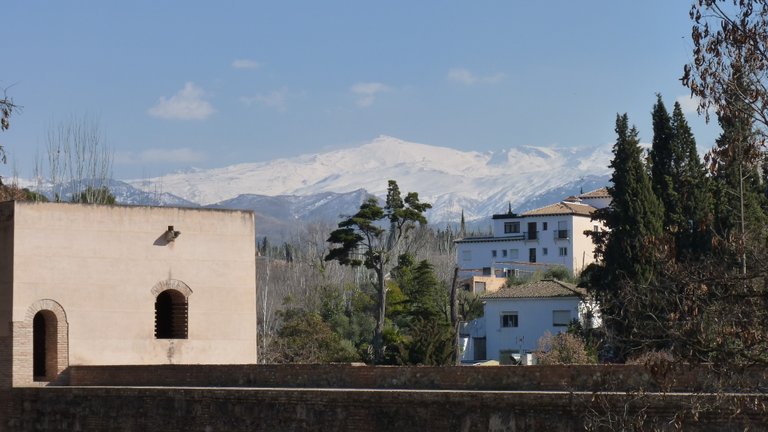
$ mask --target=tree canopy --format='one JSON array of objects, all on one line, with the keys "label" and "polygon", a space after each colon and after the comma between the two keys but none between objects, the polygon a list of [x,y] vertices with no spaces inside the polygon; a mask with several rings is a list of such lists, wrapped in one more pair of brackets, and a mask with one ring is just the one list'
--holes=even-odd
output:
[{"label": "tree canopy", "polygon": [[385,205],[383,209],[379,204],[378,199],[374,197],[367,199],[360,207],[357,213],[339,222],[337,230],[332,231],[327,241],[333,245],[325,257],[326,261],[337,261],[343,265],[358,266],[363,265],[375,273],[375,284],[378,295],[378,304],[377,323],[374,336],[374,347],[376,360],[381,360],[384,354],[383,337],[386,313],[386,296],[385,277],[393,265],[393,258],[399,255],[398,251],[406,247],[409,234],[415,226],[428,223],[423,213],[430,208],[432,204],[420,202],[417,192],[408,192],[404,199],[395,180],[389,180]]}]

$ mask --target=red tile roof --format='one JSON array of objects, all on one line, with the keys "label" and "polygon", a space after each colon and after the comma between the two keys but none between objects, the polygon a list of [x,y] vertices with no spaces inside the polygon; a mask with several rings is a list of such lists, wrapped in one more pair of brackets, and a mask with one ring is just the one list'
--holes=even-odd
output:
[{"label": "red tile roof", "polygon": [[570,202],[564,201],[559,203],[553,204],[523,213],[522,216],[533,216],[556,215],[568,215],[589,216],[597,209],[591,205],[575,202]]},{"label": "red tile roof", "polygon": [[610,198],[607,187],[603,187],[592,191],[579,195],[579,198]]},{"label": "red tile roof", "polygon": [[576,296],[581,297],[585,296],[586,292],[583,288],[579,288],[572,284],[563,282],[553,279],[547,279],[501,289],[497,291],[488,293],[481,295],[482,299],[530,298],[570,297]]}]

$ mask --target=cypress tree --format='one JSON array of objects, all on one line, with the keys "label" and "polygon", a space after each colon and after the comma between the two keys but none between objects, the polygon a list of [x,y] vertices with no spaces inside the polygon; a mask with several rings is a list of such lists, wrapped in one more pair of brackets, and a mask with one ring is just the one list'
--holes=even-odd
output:
[{"label": "cypress tree", "polygon": [[657,93],[657,101],[652,110],[653,138],[650,154],[651,168],[651,176],[654,194],[660,199],[664,209],[664,229],[669,232],[675,232],[682,223],[682,219],[675,180],[676,169],[680,160],[680,151],[675,145],[675,131],[672,125],[672,120],[663,102],[661,95]]},{"label": "cypress tree", "polygon": [[713,203],[710,180],[707,176],[706,168],[699,157],[695,140],[679,103],[675,102],[671,122],[673,132],[673,147],[678,157],[673,178],[677,179],[676,186],[679,206],[677,226],[675,230],[676,249],[678,258],[691,258],[696,259],[704,257],[711,250],[711,232],[713,213]]},{"label": "cypress tree", "polygon": [[643,160],[637,130],[629,127],[628,116],[624,114],[616,118],[617,140],[613,148],[614,157],[610,165],[613,170],[609,191],[613,202],[607,207],[598,211],[594,218],[602,220],[608,231],[600,234],[598,239],[604,241],[596,250],[603,260],[603,267],[595,272],[596,277],[591,282],[601,306],[605,324],[611,334],[616,337],[617,357],[623,359],[632,347],[632,335],[637,327],[642,327],[644,312],[625,307],[626,293],[631,289],[637,293],[637,287],[647,286],[653,282],[656,258],[654,245],[662,238],[664,216],[662,204],[653,192],[651,182]]},{"label": "cypress tree", "polygon": [[[723,129],[708,157],[714,172],[715,188],[715,232],[726,241],[736,241],[742,251],[754,244],[761,238],[768,220],[764,210],[766,205],[759,174],[760,144],[753,122],[751,110],[738,96],[748,90],[747,85],[741,78],[738,66],[734,66],[734,74],[725,96],[725,107],[718,112],[718,122]],[[746,270],[746,264],[742,253],[742,270]]]},{"label": "cypress tree", "polygon": [[642,160],[642,152],[639,144],[638,133],[634,126],[629,130],[627,114],[625,114],[617,117],[616,124],[617,140],[613,150],[614,158],[609,166],[614,170],[611,180],[613,184],[609,189],[612,199],[611,205],[604,210],[605,217],[604,223],[611,232],[605,249],[604,263],[612,278],[643,279],[650,276],[648,249],[645,244],[651,239],[658,239],[662,234],[663,212],[661,203],[653,192],[650,180]]}]

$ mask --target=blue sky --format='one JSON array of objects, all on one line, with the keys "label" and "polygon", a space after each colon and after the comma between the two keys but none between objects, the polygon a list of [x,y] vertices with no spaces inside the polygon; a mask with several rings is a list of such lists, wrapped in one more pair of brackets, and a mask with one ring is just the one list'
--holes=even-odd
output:
[{"label": "blue sky", "polygon": [[[615,113],[627,112],[646,143],[651,140],[650,111],[659,91],[670,110],[677,97],[687,98],[688,92],[679,82],[683,65],[691,58],[689,2],[664,0],[547,1],[279,1],[180,2],[139,0],[128,2],[81,1],[9,2],[3,6],[3,49],[0,55],[0,84],[23,110],[0,137],[9,154],[9,166],[0,167],[0,174],[31,175],[36,155],[45,154],[46,132],[56,124],[83,115],[97,119],[106,142],[115,152],[114,174],[118,178],[151,177],[187,167],[212,168],[243,162],[254,162],[359,145],[381,135],[464,150],[495,150],[524,145],[549,146],[589,146],[614,142]],[[688,116],[701,149],[710,148],[719,131],[716,125],[707,125],[693,113]]]}]

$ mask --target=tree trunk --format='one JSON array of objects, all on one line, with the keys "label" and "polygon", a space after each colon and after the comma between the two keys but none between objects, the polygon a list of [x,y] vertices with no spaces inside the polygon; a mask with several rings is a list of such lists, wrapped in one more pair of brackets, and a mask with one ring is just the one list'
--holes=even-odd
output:
[{"label": "tree trunk", "polygon": [[459,343],[460,342],[459,331],[459,327],[460,323],[458,317],[457,290],[457,278],[459,269],[457,265],[454,270],[451,287],[450,298],[450,306],[451,322],[454,333],[453,356],[455,365],[460,365],[461,361],[461,355]]},{"label": "tree trunk", "polygon": [[383,332],[385,324],[386,302],[386,293],[384,277],[384,271],[383,264],[380,264],[376,270],[379,299],[379,307],[376,327],[374,337],[374,362],[378,364],[383,360],[384,354]]}]

